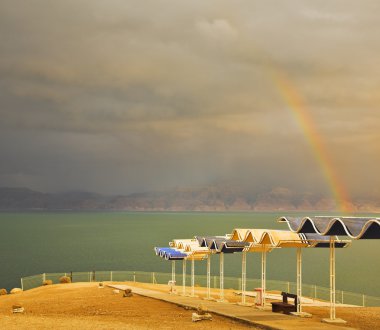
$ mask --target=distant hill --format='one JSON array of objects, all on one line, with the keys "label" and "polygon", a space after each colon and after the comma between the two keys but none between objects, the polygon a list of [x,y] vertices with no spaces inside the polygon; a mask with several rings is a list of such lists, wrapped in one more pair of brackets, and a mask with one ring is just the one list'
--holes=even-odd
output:
[{"label": "distant hill", "polygon": [[[31,190],[27,188],[0,188],[0,210],[4,211],[17,210],[119,210],[142,211],[298,211],[308,211],[312,210],[321,211],[332,211],[336,209],[335,201],[320,194],[304,193],[298,193],[282,187],[277,187],[263,193],[252,193],[242,188],[225,185],[217,185],[193,188],[180,188],[164,191],[158,191],[127,195],[109,196],[93,193],[76,191],[61,193],[44,193]],[[362,212],[380,212],[380,200],[355,200],[352,205],[353,209]]]}]

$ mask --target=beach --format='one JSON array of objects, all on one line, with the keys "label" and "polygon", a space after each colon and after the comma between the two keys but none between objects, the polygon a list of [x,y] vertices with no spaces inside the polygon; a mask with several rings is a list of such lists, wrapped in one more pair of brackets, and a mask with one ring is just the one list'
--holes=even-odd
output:
[{"label": "beach", "polygon": [[[188,310],[176,305],[134,294],[132,298],[124,298],[122,292],[114,293],[112,288],[106,287],[100,290],[97,283],[74,283],[70,284],[51,285],[37,288],[20,293],[0,297],[0,324],[3,329],[65,329],[69,328],[86,329],[172,329],[176,328],[191,329],[238,329],[255,328],[246,324],[227,318],[213,314],[212,321],[191,322],[191,316],[194,310]],[[337,315],[347,321],[346,327],[361,329],[375,329],[380,323],[380,307],[369,308],[351,307],[337,308]],[[317,322],[328,316],[328,307],[308,307],[303,310],[314,314],[310,321]],[[167,293],[167,286],[141,283],[123,283],[138,287]],[[234,294],[233,290],[226,290],[226,297],[231,303],[239,301],[239,297]],[[13,304],[20,304],[25,308],[25,312],[21,314],[12,314],[12,308]],[[196,288],[201,292],[204,288]],[[213,290],[213,294],[217,294],[217,290]],[[252,297],[247,300],[253,302]]]}]

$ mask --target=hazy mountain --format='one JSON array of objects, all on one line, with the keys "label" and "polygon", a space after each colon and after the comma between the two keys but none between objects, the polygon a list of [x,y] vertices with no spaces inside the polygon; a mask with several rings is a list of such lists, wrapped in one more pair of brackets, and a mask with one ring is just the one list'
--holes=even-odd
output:
[{"label": "hazy mountain", "polygon": [[[308,210],[331,211],[337,209],[334,200],[320,194],[304,193],[298,193],[283,187],[276,187],[269,191],[254,193],[242,188],[228,185],[209,186],[192,188],[176,188],[171,190],[150,192],[127,195],[109,196],[94,193],[77,191],[58,193],[43,193],[24,188],[0,188],[0,210],[120,210],[143,211],[279,211]],[[358,199],[352,202],[354,210],[365,212],[380,212],[380,201],[372,199]]]}]

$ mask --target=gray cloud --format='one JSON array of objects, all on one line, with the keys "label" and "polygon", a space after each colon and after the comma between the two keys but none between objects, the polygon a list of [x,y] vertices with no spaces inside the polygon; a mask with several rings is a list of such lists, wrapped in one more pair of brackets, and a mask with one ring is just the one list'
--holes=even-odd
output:
[{"label": "gray cloud", "polygon": [[303,99],[325,143],[333,161],[353,195],[375,192],[380,180],[377,174],[379,134],[380,75],[378,3],[374,1],[281,1],[143,1],[12,1],[0,0],[0,155],[0,185],[19,185],[44,190],[84,189],[112,193],[124,193],[182,185],[200,184],[224,180],[242,181],[257,187],[286,185],[296,189],[323,191],[327,188],[313,152],[287,103],[283,99],[270,74],[274,70],[285,72]]}]

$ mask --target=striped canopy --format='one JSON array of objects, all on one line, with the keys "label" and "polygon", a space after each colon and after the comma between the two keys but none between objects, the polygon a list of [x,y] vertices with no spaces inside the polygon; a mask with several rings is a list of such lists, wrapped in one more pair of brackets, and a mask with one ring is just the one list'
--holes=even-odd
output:
[{"label": "striped canopy", "polygon": [[[240,240],[245,242],[249,242],[250,244],[246,251],[253,252],[269,251],[275,248],[280,248],[313,247],[329,247],[330,236],[322,236],[318,234],[301,234],[290,231],[283,230],[261,229],[234,229],[231,236],[232,239]],[[346,247],[349,243],[346,241],[341,241],[335,236],[335,247]]]},{"label": "striped canopy", "polygon": [[278,221],[287,223],[291,231],[297,233],[311,233],[326,236],[342,235],[347,236],[353,239],[380,239],[380,218],[358,217],[340,217],[318,216],[313,217],[281,217]]},{"label": "striped canopy", "polygon": [[228,234],[224,236],[195,236],[198,241],[202,245],[200,246],[208,247],[212,252],[217,253],[229,253],[242,252],[249,244],[249,243],[232,240]]},{"label": "striped canopy", "polygon": [[154,248],[156,255],[157,255],[167,260],[182,260],[188,257],[188,255],[187,254],[169,247],[156,247]]}]

